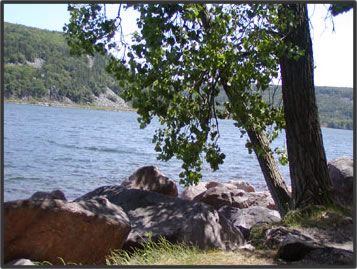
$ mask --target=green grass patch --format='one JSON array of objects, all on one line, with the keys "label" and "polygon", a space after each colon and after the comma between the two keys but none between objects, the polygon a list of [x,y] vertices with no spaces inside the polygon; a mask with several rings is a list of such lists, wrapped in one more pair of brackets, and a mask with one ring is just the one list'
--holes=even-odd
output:
[{"label": "green grass patch", "polygon": [[288,227],[298,227],[296,228],[312,227],[329,228],[338,225],[340,221],[343,221],[344,217],[352,217],[352,210],[349,208],[344,208],[336,206],[331,206],[327,207],[323,206],[312,205],[305,208],[289,211],[280,223],[282,225]]},{"label": "green grass patch", "polygon": [[157,243],[150,240],[144,244],[142,244],[142,248],[136,248],[130,253],[123,250],[118,250],[112,251],[111,255],[106,258],[107,265],[160,265],[270,265],[274,264],[273,258],[275,253],[268,251],[257,251],[251,252],[242,250],[236,251],[224,251],[216,249],[205,251],[199,249],[195,246],[189,246],[184,243],[172,243],[161,237]]}]

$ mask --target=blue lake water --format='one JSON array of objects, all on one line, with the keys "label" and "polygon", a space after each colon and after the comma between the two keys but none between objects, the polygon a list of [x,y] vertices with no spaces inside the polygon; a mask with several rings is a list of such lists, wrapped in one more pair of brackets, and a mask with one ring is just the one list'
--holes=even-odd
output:
[{"label": "blue lake water", "polygon": [[[4,108],[4,201],[27,198],[37,191],[51,191],[55,189],[61,189],[69,200],[74,199],[87,192],[104,185],[119,184],[139,167],[149,165],[156,165],[165,174],[178,183],[181,170],[181,163],[175,159],[165,162],[156,160],[157,155],[151,142],[155,129],[160,125],[156,122],[141,130],[137,121],[138,114],[131,112],[121,112],[92,110],[5,103]],[[240,133],[231,120],[221,120],[219,124],[221,137],[219,141],[222,150],[226,155],[225,161],[218,171],[212,172],[207,164],[203,168],[203,180],[225,182],[232,180],[242,180],[252,183],[258,190],[265,189],[265,182],[257,160],[254,154],[248,154],[245,144],[247,137],[240,138]],[[353,131],[322,128],[323,138],[327,159],[333,159],[343,155],[353,156]],[[288,166],[280,166],[285,182],[290,185]],[[275,142],[273,146],[283,145],[286,141],[283,133]],[[183,190],[181,185],[178,190]]]}]

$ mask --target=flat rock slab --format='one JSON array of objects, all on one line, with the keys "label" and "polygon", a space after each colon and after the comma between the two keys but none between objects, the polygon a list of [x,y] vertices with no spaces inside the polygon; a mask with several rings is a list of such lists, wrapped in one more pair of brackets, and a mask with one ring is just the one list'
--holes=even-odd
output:
[{"label": "flat rock slab", "polygon": [[73,263],[87,265],[101,265],[105,264],[105,256],[110,254],[110,249],[121,249],[130,231],[130,226],[128,218],[121,208],[111,203],[107,199],[101,198],[78,202],[70,202],[54,199],[39,200],[33,199],[11,201],[4,204],[4,259],[5,263],[13,260],[23,258],[30,259],[34,261],[47,261],[53,264],[63,265],[62,261],[57,257],[63,258],[66,263]]},{"label": "flat rock slab", "polygon": [[78,201],[89,199],[96,197],[105,197],[111,202],[122,207],[129,217],[132,228],[124,247],[127,248],[140,246],[142,242],[147,241],[150,233],[152,241],[157,241],[161,236],[172,242],[183,242],[196,245],[201,249],[218,248],[226,250],[234,250],[244,243],[244,238],[241,232],[232,225],[227,219],[223,217],[212,207],[203,203],[197,203],[192,201],[164,195],[155,192],[133,189],[127,189],[121,186],[103,186],[75,200]]}]

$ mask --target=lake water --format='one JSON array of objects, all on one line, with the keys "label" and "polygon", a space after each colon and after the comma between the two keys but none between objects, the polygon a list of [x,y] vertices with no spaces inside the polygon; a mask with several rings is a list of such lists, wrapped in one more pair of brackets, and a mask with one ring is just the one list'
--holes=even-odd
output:
[{"label": "lake water", "polygon": [[[140,129],[137,120],[137,114],[132,112],[120,112],[91,110],[5,103],[4,108],[4,201],[27,198],[37,191],[51,191],[55,189],[61,189],[69,200],[76,198],[103,185],[119,184],[139,167],[149,165],[156,165],[165,174],[178,183],[181,170],[181,163],[175,159],[165,162],[155,160],[157,155],[151,142],[157,124],[152,124],[144,129]],[[203,170],[203,180],[225,182],[232,180],[243,180],[251,183],[259,190],[266,189],[265,182],[257,160],[254,154],[249,155],[245,147],[246,137],[240,138],[240,133],[231,120],[221,120],[219,124],[221,136],[219,142],[222,150],[226,155],[225,161],[218,171],[212,172],[207,164]],[[325,149],[328,159],[333,159],[343,155],[353,156],[353,131],[322,128]],[[290,185],[288,166],[280,166],[285,182]],[[284,133],[275,141],[274,145],[283,145],[285,140]],[[180,185],[179,191],[183,190]]]}]

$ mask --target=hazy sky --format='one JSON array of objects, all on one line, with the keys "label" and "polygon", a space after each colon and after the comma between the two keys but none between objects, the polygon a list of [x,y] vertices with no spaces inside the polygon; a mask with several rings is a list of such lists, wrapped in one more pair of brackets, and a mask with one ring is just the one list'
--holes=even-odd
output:
[{"label": "hazy sky", "polygon": [[[311,32],[313,44],[314,58],[316,68],[315,71],[315,85],[320,86],[338,86],[353,87],[353,10],[333,18],[336,32],[332,32],[332,24],[330,19],[325,20],[327,12],[328,5],[318,4],[314,5],[308,5],[311,22]],[[4,4],[4,21],[43,29],[61,31],[64,25],[69,19],[69,13],[67,10],[67,4]],[[132,12],[123,17],[123,23],[126,23],[124,28],[128,31],[133,31],[135,28],[136,13]],[[107,10],[111,8],[108,5]],[[116,8],[112,6],[113,10]]]}]

